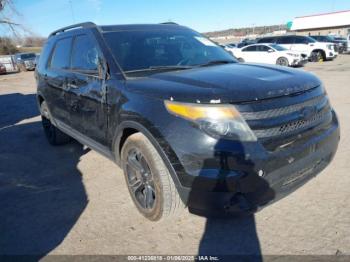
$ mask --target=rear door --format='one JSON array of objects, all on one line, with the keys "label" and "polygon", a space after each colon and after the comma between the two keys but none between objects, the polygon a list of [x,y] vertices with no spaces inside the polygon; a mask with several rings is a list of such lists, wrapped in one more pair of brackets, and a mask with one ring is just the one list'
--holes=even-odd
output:
[{"label": "rear door", "polygon": [[77,131],[103,145],[106,145],[107,121],[106,92],[104,90],[105,81],[101,75],[100,65],[100,61],[102,61],[102,54],[97,45],[93,35],[88,32],[75,36],[73,40],[71,59],[71,74],[68,80],[69,92],[69,107],[72,120],[71,127]]},{"label": "rear door", "polygon": [[274,50],[265,45],[256,45],[256,49],[255,56],[256,62],[260,63],[275,64],[275,59],[273,59],[274,55],[274,53],[272,52],[270,54],[269,50],[271,50],[273,51]]},{"label": "rear door", "polygon": [[70,64],[70,54],[72,41],[72,37],[65,37],[57,40],[54,46],[47,65],[47,69],[45,72],[43,77],[47,87],[44,91],[44,96],[50,110],[51,115],[56,119],[70,126],[70,110],[67,104],[67,78],[70,74],[69,70]]},{"label": "rear door", "polygon": [[243,58],[245,62],[257,62],[256,59],[257,61],[255,54],[257,50],[255,45],[251,45],[253,46],[249,46],[242,48],[241,52],[242,58]]}]

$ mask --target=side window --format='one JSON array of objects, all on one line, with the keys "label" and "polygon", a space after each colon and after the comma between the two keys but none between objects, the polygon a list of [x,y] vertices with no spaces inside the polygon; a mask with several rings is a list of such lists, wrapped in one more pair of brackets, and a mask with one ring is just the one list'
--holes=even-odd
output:
[{"label": "side window", "polygon": [[264,45],[260,45],[258,46],[257,47],[257,51],[262,52],[267,52],[270,48]]},{"label": "side window", "polygon": [[278,39],[277,44],[293,44],[294,42],[294,37],[290,36],[292,37],[282,37]]},{"label": "side window", "polygon": [[244,52],[246,52],[249,51],[247,52],[257,51],[257,47],[255,46],[249,46],[241,50]]},{"label": "side window", "polygon": [[57,41],[52,55],[50,64],[50,68],[59,69],[67,69],[69,68],[70,60],[70,55],[71,43],[72,39],[70,38],[65,38]]},{"label": "side window", "polygon": [[272,37],[266,37],[268,38],[263,38],[258,41],[260,43],[274,43],[275,41],[276,40]]},{"label": "side window", "polygon": [[88,35],[78,35],[74,40],[73,45],[71,63],[72,61],[72,70],[91,71],[96,71],[97,73],[98,67],[98,50],[95,44],[92,40]]},{"label": "side window", "polygon": [[305,37],[295,37],[295,44],[308,44],[308,39]]}]

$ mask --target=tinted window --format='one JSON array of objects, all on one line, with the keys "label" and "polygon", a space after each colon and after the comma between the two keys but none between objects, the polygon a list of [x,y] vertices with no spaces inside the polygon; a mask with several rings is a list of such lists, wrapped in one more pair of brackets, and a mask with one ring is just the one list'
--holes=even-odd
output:
[{"label": "tinted window", "polygon": [[249,46],[243,49],[241,50],[245,52],[247,51],[249,52],[253,51],[257,51],[257,46]]},{"label": "tinted window", "polygon": [[26,59],[34,59],[36,57],[35,53],[25,53],[27,54],[22,54],[20,55],[21,59],[25,60]]},{"label": "tinted window", "polygon": [[276,44],[273,44],[269,46],[273,47],[272,48],[278,51],[283,51],[287,50],[287,49],[283,47]]},{"label": "tinted window", "polygon": [[294,42],[295,37],[291,36],[287,36],[289,37],[282,37],[278,38],[277,43],[278,44],[293,44]]},{"label": "tinted window", "polygon": [[74,40],[72,52],[72,66],[71,66],[73,70],[78,70],[97,71],[98,67],[98,51],[96,46],[92,39],[90,39],[90,37],[86,35],[78,35]]},{"label": "tinted window", "polygon": [[55,46],[53,54],[51,59],[50,66],[51,68],[60,69],[65,69],[69,68],[70,60],[70,55],[71,43],[72,39],[70,38],[66,38],[64,39],[58,40]]},{"label": "tinted window", "polygon": [[295,42],[293,43],[298,44],[308,44],[310,41],[309,37],[295,37]]},{"label": "tinted window", "polygon": [[193,66],[207,63],[216,60],[222,60],[235,62],[233,57],[220,47],[208,39],[193,31],[180,28],[168,29],[166,30],[142,30],[122,31],[110,32],[104,33],[104,37],[114,56],[124,71],[130,71],[126,73],[132,74],[134,70],[140,70],[157,67],[165,66],[169,67],[174,66]]},{"label": "tinted window", "polygon": [[262,52],[266,52],[270,49],[272,49],[267,46],[263,45],[258,45],[257,47],[256,45],[257,51]]},{"label": "tinted window", "polygon": [[259,43],[274,43],[275,42],[275,38],[271,37],[266,37],[268,38],[263,38],[258,40]]}]

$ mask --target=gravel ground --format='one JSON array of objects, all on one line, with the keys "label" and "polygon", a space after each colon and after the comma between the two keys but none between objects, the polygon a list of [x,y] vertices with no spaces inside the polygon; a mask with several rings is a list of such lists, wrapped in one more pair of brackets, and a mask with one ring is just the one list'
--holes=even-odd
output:
[{"label": "gravel ground", "polygon": [[76,143],[58,147],[49,146],[43,135],[35,103],[35,82],[32,72],[0,76],[0,254],[119,254],[196,254],[200,253],[215,254],[272,254],[276,255],[321,254],[350,254],[350,155],[350,137],[346,136],[350,133],[350,94],[349,90],[350,74],[350,55],[342,55],[334,61],[321,63],[310,63],[299,69],[312,72],[322,79],[340,119],[342,136],[338,153],[329,167],[318,176],[286,198],[270,206],[253,216],[242,219],[207,219],[184,212],[179,218],[157,223],[148,222],[136,210],[128,194],[122,172],[115,164],[94,152]]}]

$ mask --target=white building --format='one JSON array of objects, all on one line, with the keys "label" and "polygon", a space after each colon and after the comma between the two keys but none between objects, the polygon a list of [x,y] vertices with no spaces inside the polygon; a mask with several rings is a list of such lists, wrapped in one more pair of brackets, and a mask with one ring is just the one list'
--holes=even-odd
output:
[{"label": "white building", "polygon": [[350,34],[350,10],[346,10],[344,11],[340,11],[336,12],[305,16],[300,17],[296,17],[293,21],[292,25],[291,30],[297,32],[297,34],[308,35],[342,35],[344,36]]}]

